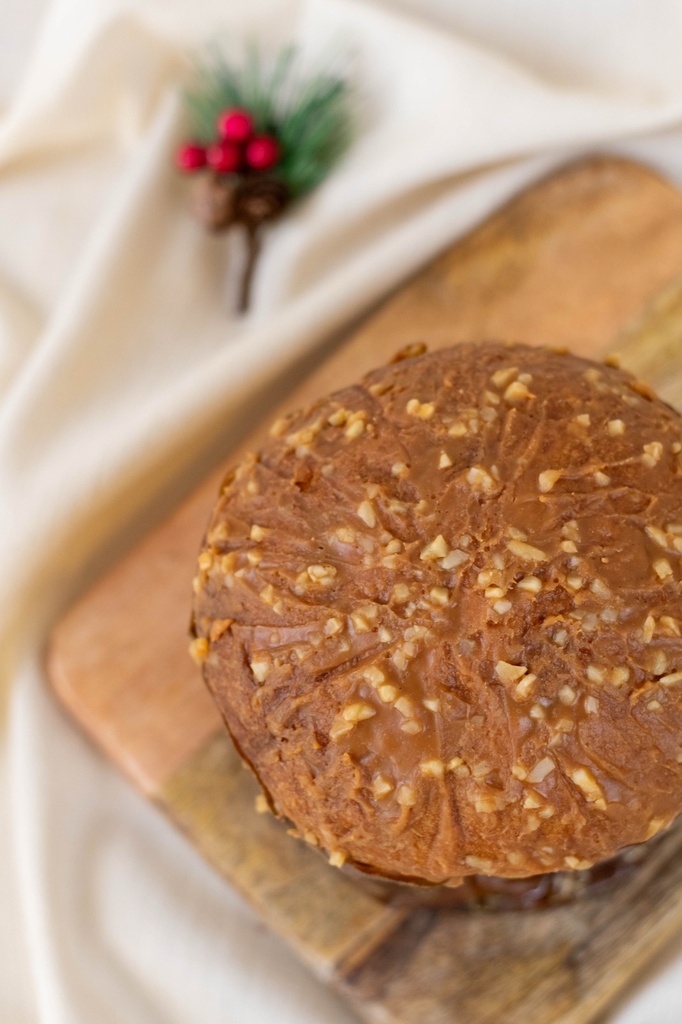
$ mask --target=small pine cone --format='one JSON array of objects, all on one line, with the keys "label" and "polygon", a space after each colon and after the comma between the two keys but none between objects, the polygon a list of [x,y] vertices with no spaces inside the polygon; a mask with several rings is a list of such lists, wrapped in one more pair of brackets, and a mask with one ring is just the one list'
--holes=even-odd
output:
[{"label": "small pine cone", "polygon": [[210,174],[204,175],[197,179],[192,200],[192,208],[196,217],[203,226],[212,232],[219,232],[229,227],[235,220],[235,197],[236,189],[232,182]]},{"label": "small pine cone", "polygon": [[235,191],[234,200],[234,220],[242,223],[249,227],[256,227],[267,221],[273,220],[280,216],[290,201],[290,195],[286,185],[274,178],[267,176],[261,176],[244,179],[240,182]]}]

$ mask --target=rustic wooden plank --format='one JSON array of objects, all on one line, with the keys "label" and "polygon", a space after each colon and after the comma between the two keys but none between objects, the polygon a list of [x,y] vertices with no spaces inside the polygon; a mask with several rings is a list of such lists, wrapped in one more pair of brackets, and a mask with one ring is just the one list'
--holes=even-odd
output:
[{"label": "rustic wooden plank", "polygon": [[[362,327],[353,342],[359,373],[373,366],[372,351],[383,334],[395,349],[420,338],[437,348],[460,341],[512,339],[534,344],[565,345],[577,353],[597,358],[682,269],[680,254],[680,194],[641,166],[605,158],[574,166],[527,190],[424,270]],[[333,387],[335,368],[331,361],[318,394]]]},{"label": "rustic wooden plank", "polygon": [[[518,1024],[587,1024],[682,921],[679,837],[673,833],[657,849],[655,867],[621,886],[612,897],[595,895],[569,908],[524,915],[464,913],[387,903],[385,889],[329,868],[317,852],[291,841],[282,825],[253,812],[254,781],[241,768],[198,675],[186,655],[189,585],[198,542],[221,476],[220,470],[71,610],[54,631],[48,658],[49,675],[59,698],[107,754],[186,832],[192,842],[245,896],[313,969],[345,994],[366,1020],[391,1024]],[[669,401],[682,404],[682,196],[650,172],[624,161],[597,159],[569,169],[529,190],[444,254],[401,289],[269,417],[350,381],[407,343],[423,339],[433,348],[465,339],[510,338],[568,346],[593,357],[617,347],[625,364],[650,380]]]},{"label": "rustic wooden plank", "polygon": [[614,343],[614,351],[628,369],[651,384],[662,398],[677,408],[682,408],[682,361],[680,357],[682,333],[682,273],[652,299],[639,316],[629,323]]},{"label": "rustic wooden plank", "polygon": [[[551,344],[568,344],[581,355],[603,353],[682,268],[682,196],[654,174],[630,162],[599,158],[569,168],[524,193],[415,276],[288,398],[272,416],[349,382],[393,354],[402,345],[420,338],[435,347],[470,338],[507,337]],[[185,504],[78,603],[56,628],[49,654],[49,673],[58,695],[84,727],[144,792],[151,794],[221,725],[217,714],[184,651],[189,581],[199,540],[222,474],[218,469]]]},{"label": "rustic wooden plank", "polygon": [[670,833],[634,875],[601,893],[592,894],[575,904],[534,913],[466,913],[429,909],[415,912],[349,974],[339,973],[339,987],[358,1007],[366,1020],[390,1024],[522,1024],[588,1024],[596,1018],[682,925],[682,828]]},{"label": "rustic wooden plank", "polygon": [[[201,492],[180,508],[169,523],[151,535],[77,603],[54,632],[48,656],[48,676],[64,704],[113,761],[118,764],[141,790],[152,797],[158,792],[159,783],[177,771],[206,739],[222,727],[219,712],[187,657],[191,573],[203,524],[207,516],[208,493]],[[206,492],[217,493],[217,477],[206,486]]]},{"label": "rustic wooden plank", "polygon": [[174,775],[158,796],[161,805],[208,859],[254,906],[323,979],[332,980],[336,964],[379,944],[400,925],[407,911],[390,907],[372,893],[370,886],[363,886],[347,875],[330,869],[321,853],[301,842],[292,842],[285,826],[271,815],[255,813],[255,798],[259,789],[250,772],[246,771],[226,733],[222,730],[184,767]]},{"label": "rustic wooden plank", "polygon": [[190,837],[200,851],[254,906],[317,974],[348,997],[366,1020],[383,1024],[546,1024],[588,1024],[682,925],[682,827],[665,836],[648,859],[632,876],[593,894],[576,904],[533,913],[471,913],[419,904],[418,894],[408,906],[403,895],[388,903],[385,890],[353,875],[330,870],[318,852],[301,843],[292,843],[285,825],[255,811],[256,783],[244,769],[227,736],[220,733],[173,777],[159,796],[162,808]]}]

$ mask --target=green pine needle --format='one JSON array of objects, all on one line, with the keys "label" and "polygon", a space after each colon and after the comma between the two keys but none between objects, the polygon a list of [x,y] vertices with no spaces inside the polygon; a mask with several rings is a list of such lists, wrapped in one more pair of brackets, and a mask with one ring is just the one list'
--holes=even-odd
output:
[{"label": "green pine needle", "polygon": [[295,47],[287,47],[270,66],[266,66],[254,44],[249,48],[242,68],[234,68],[216,48],[195,66],[194,84],[184,95],[192,126],[193,138],[205,146],[216,140],[216,124],[219,114],[233,106],[248,110],[253,118],[256,132],[276,135],[282,149],[282,157],[271,173],[285,184],[293,198],[299,198],[319,185],[346,150],[352,139],[349,85],[340,76],[321,72],[305,82],[297,72]]}]

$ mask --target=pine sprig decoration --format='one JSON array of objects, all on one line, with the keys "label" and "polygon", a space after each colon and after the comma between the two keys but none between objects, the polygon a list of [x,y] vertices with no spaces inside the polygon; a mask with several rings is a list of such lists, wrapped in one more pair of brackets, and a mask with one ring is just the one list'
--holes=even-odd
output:
[{"label": "pine sprig decoration", "polygon": [[260,229],[266,222],[276,220],[292,202],[308,194],[326,178],[352,141],[350,90],[347,81],[337,74],[321,71],[307,79],[300,72],[296,48],[288,46],[273,62],[264,62],[256,45],[249,48],[243,65],[235,68],[217,48],[196,64],[192,85],[184,95],[192,129],[192,141],[185,144],[177,154],[177,166],[186,173],[203,171],[196,206],[198,216],[209,230],[222,231],[239,224],[246,229],[249,251],[240,304],[243,310],[248,304],[251,279],[260,244]]}]

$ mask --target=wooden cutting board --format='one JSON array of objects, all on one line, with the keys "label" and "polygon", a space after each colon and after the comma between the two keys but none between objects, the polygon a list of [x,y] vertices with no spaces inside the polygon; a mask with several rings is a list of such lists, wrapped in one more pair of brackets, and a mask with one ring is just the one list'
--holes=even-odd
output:
[{"label": "wooden cutting board", "polygon": [[[169,818],[319,976],[347,996],[364,1020],[391,1024],[583,1024],[594,1019],[682,924],[682,829],[672,830],[633,877],[571,906],[533,913],[465,912],[389,899],[386,892],[330,867],[317,852],[287,837],[285,825],[254,812],[255,783],[242,767],[187,652],[191,580],[199,542],[223,472],[222,466],[190,499],[75,605],[53,632],[48,655],[48,674],[58,698],[98,745]],[[511,339],[565,346],[593,358],[618,349],[624,365],[650,381],[668,401],[682,408],[682,195],[644,168],[624,161],[598,157],[567,169],[525,192],[408,282],[277,409],[264,410],[268,424],[278,413],[348,383],[410,342],[423,341],[433,348],[471,339]]]}]

